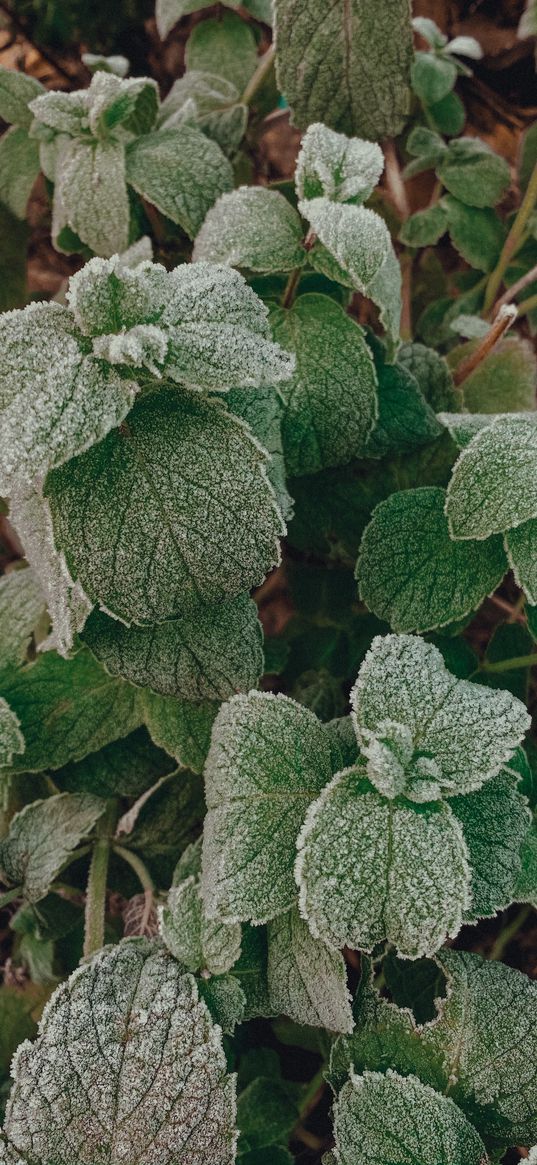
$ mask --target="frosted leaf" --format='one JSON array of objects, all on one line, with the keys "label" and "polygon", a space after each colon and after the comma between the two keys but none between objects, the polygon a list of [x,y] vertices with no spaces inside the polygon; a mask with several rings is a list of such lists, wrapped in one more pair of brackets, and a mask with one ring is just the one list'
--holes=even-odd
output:
[{"label": "frosted leaf", "polygon": [[299,838],[296,877],[300,892],[300,909],[313,935],[336,949],[344,945],[368,951],[384,939],[394,944],[403,957],[414,958],[434,953],[449,936],[458,934],[469,899],[470,874],[462,829],[446,804],[439,802],[416,806],[405,800],[386,800],[375,791],[365,776],[365,769],[360,766],[338,774],[309,809]]},{"label": "frosted leaf", "polygon": [[209,139],[195,126],[185,125],[180,127],[156,131],[138,138],[127,150],[127,181],[146,200],[156,206],[158,210],[180,226],[192,239],[196,235],[209,209],[221,194],[233,187],[233,173],[231,165],[217,144]]},{"label": "frosted leaf", "polygon": [[288,271],[304,263],[306,256],[302,243],[303,230],[298,213],[280,192],[259,186],[253,187],[241,186],[238,190],[222,195],[208,213],[195,242],[193,254],[194,261],[205,260],[244,268],[263,273]]},{"label": "frosted leaf", "polygon": [[440,412],[437,419],[446,427],[452,439],[460,450],[466,448],[477,434],[483,429],[491,425],[493,421],[497,419],[497,415],[478,413],[474,414],[468,413],[458,413]]},{"label": "frosted leaf", "polygon": [[297,1023],[322,1027],[335,1032],[350,1032],[353,1026],[351,999],[347,985],[345,963],[340,951],[336,952],[314,940],[307,925],[301,917],[297,909],[294,907],[268,924],[268,978],[270,999],[276,1013],[286,1015]]},{"label": "frosted leaf", "polygon": [[44,92],[44,88],[39,81],[32,76],[3,67],[0,67],[0,118],[9,124],[14,124],[28,129],[32,121],[32,112],[28,109],[29,102]]},{"label": "frosted leaf", "polygon": [[[372,738],[386,743],[389,749],[397,739],[394,726],[403,726],[410,734],[409,754],[405,759],[405,795],[416,800],[429,799],[420,793],[420,784],[433,779],[444,796],[471,792],[495,775],[514,752],[528,727],[528,716],[525,706],[508,691],[491,689],[453,676],[447,669],[437,648],[416,637],[389,635],[375,638],[366,656],[351,694],[354,721],[359,742],[370,746]],[[376,784],[374,768],[369,765],[368,775]]]},{"label": "frosted leaf", "polygon": [[275,0],[274,7],[278,85],[291,107],[295,123],[302,129],[314,122],[322,122],[335,129],[376,140],[399,134],[410,111],[410,68],[413,56],[410,12],[407,0],[391,0],[381,9],[372,7],[369,0],[339,1],[327,8],[323,0]]},{"label": "frosted leaf", "polygon": [[307,218],[318,239],[329,254],[329,260],[335,261],[344,278],[325,267],[315,248],[311,253],[311,262],[329,277],[343,282],[373,300],[380,307],[382,323],[393,338],[398,335],[401,309],[401,280],[400,271],[386,224],[375,212],[361,206],[334,203],[323,197],[299,202],[299,211]]},{"label": "frosted leaf", "polygon": [[182,974],[178,963],[160,946],[144,938],[127,940],[110,950],[106,949],[59,987],[45,1009],[36,1041],[21,1044],[13,1064],[14,1082],[6,1113],[4,1132],[11,1149],[38,1165],[105,1165],[188,1165],[232,1165],[235,1159],[235,1077],[227,1075],[220,1028],[214,1026],[192,976]]},{"label": "frosted leaf", "polygon": [[510,170],[506,159],[495,153],[487,143],[476,137],[461,137],[450,142],[448,148],[442,154],[436,168],[438,177],[451,194],[470,206],[481,208],[493,206],[503,197],[510,182]]},{"label": "frosted leaf", "polygon": [[3,354],[3,371],[0,375],[0,490],[9,495],[15,482],[29,484],[37,477],[93,445],[124,420],[132,405],[139,387],[136,382],[120,377],[116,371],[85,355],[68,309],[56,304],[34,303],[19,311],[4,313],[0,318],[0,342]]},{"label": "frosted leaf", "polygon": [[537,1044],[534,1016],[537,1003],[537,985],[520,972],[499,962],[486,960],[467,952],[443,950],[436,959],[448,980],[447,997],[440,1005],[438,1020],[422,1029],[430,1054],[443,1056],[450,1094],[484,1136],[508,1144],[529,1144],[537,1137],[537,1082],[535,1071]]},{"label": "frosted leaf", "polygon": [[35,141],[28,137],[27,130],[19,127],[12,127],[0,137],[0,202],[4,203],[16,218],[25,220],[28,201],[34,184],[40,170],[39,150]]},{"label": "frosted leaf", "polygon": [[338,1165],[355,1165],[359,1153],[361,1165],[446,1165],[487,1165],[488,1160],[483,1143],[478,1134],[450,1097],[442,1096],[413,1076],[400,1076],[389,1069],[386,1074],[366,1072],[361,1077],[352,1072],[351,1078],[342,1088],[334,1108],[335,1159]]},{"label": "frosted leaf", "polygon": [[226,413],[219,402],[172,389],[142,397],[120,430],[112,432],[103,442],[49,475],[46,487],[51,506],[56,544],[65,554],[72,576],[78,579],[89,596],[109,613],[126,622],[152,623],[168,619],[204,603],[218,602],[260,583],[279,558],[278,538],[283,532],[282,521],[266,476],[265,455],[239,420]]},{"label": "frosted leaf", "polygon": [[125,77],[129,71],[130,67],[130,62],[125,56],[118,54],[108,56],[87,52],[81,54],[81,59],[88,69],[93,74],[96,70],[101,70],[112,73],[121,78]]},{"label": "frosted leaf", "polygon": [[329,737],[332,756],[332,772],[336,773],[355,764],[358,758],[358,744],[352,718],[348,716],[336,718],[326,723],[325,728]]},{"label": "frosted leaf", "polygon": [[247,920],[263,922],[288,909],[297,900],[293,872],[297,836],[307,808],[331,776],[329,740],[319,720],[308,710],[285,696],[251,692],[248,696],[238,695],[222,707],[215,722],[205,769],[206,798],[208,811],[204,827],[202,888],[207,914],[229,922]]},{"label": "frosted leaf", "polygon": [[163,330],[152,324],[140,324],[129,330],[118,334],[97,336],[93,342],[93,351],[96,356],[114,365],[128,365],[147,369],[157,378],[161,378],[168,348],[168,338]]},{"label": "frosted leaf", "polygon": [[86,794],[74,794],[64,793],[27,805],[11,819],[7,835],[0,843],[0,869],[7,885],[22,886],[22,896],[30,902],[37,902],[46,895],[50,887],[83,838],[90,834],[106,806],[103,799]]},{"label": "frosted leaf", "polygon": [[129,203],[127,191],[124,148],[122,144],[104,141],[88,142],[74,139],[62,153],[56,175],[55,199],[59,198],[65,223],[96,255],[107,256],[126,250],[129,240]]},{"label": "frosted leaf", "polygon": [[478,607],[485,597],[493,593],[506,573],[507,565],[501,538],[497,536],[482,542],[455,543],[450,537],[444,510],[445,490],[432,487],[396,492],[377,506],[363,535],[356,567],[360,597],[378,617],[387,620],[396,632],[423,632],[444,626],[467,615]]},{"label": "frosted leaf", "polygon": [[170,697],[163,697],[146,689],[139,693],[138,704],[144,721],[153,741],[177,760],[181,766],[191,769],[198,774],[202,772],[209,747],[212,727],[219,706],[216,702],[206,701],[195,703]]},{"label": "frosted leaf", "polygon": [[152,128],[157,116],[159,101],[158,83],[153,79],[146,77],[122,79],[110,72],[99,70],[94,74],[88,91],[89,111],[89,130],[98,138],[109,137],[114,140],[127,141],[139,134],[145,134]]},{"label": "frosted leaf", "polygon": [[77,760],[136,729],[142,718],[137,708],[135,689],[120,680],[109,678],[88,650],[82,648],[72,659],[66,660],[51,652],[42,653],[35,662],[12,674],[7,682],[3,680],[3,691],[20,722],[26,745],[25,756],[13,764],[18,770],[32,772],[58,768],[72,760]]},{"label": "frosted leaf", "polygon": [[169,336],[169,352],[165,372],[174,380],[189,387],[224,391],[232,387],[261,387],[289,379],[294,367],[294,359],[270,340],[267,308],[237,271],[204,262],[179,266],[169,273],[159,323]]},{"label": "frosted leaf", "polygon": [[32,633],[44,612],[44,599],[32,569],[14,569],[0,579],[0,670],[25,663]]},{"label": "frosted leaf", "polygon": [[461,823],[468,850],[472,875],[471,888],[471,906],[467,913],[467,921],[475,922],[486,917],[490,917],[509,906],[517,897],[515,888],[522,863],[520,852],[531,822],[531,818],[526,799],[517,789],[518,777],[506,769],[502,770],[475,793],[450,799],[450,807]]},{"label": "frosted leaf", "polygon": [[200,889],[201,871],[201,839],[187,848],[182,855],[174,874],[166,905],[161,911],[160,926],[162,936],[171,953],[191,972],[206,971],[213,975],[225,974],[236,962],[241,952],[241,925],[236,923],[228,925],[206,918]]},{"label": "frosted leaf", "polygon": [[0,696],[0,767],[12,764],[14,754],[24,753],[25,748],[25,741],[20,729],[20,722],[4,698]]},{"label": "frosted leaf", "polygon": [[409,342],[401,346],[397,354],[397,360],[399,365],[407,369],[415,378],[423,395],[435,412],[445,409],[451,409],[460,407],[462,400],[460,390],[455,388],[452,372],[445,358],[439,355],[435,350],[417,342]]},{"label": "frosted leaf", "polygon": [[518,586],[523,590],[529,602],[534,605],[537,603],[537,521],[532,519],[508,531],[505,535],[504,539],[508,560]]},{"label": "frosted leaf", "polygon": [[111,259],[93,258],[71,277],[67,293],[67,301],[76,323],[83,333],[90,336],[100,336],[132,329],[142,323],[157,323],[166,297],[166,286],[169,281],[165,269],[158,264],[143,261],[131,267],[125,263],[125,256],[115,256]]},{"label": "frosted leaf", "polygon": [[505,531],[537,516],[537,417],[506,415],[497,418],[474,437],[469,446],[463,450],[454,467],[447,493],[446,512],[452,538],[483,540],[493,533]]},{"label": "frosted leaf", "polygon": [[62,655],[67,655],[73,646],[76,633],[82,630],[92,606],[81,585],[73,580],[66,565],[64,555],[56,550],[49,504],[38,490],[18,487],[13,490],[10,501],[10,519],[22,543],[25,555],[41,588],[51,619],[52,629],[48,639],[41,645],[42,649],[54,648]]},{"label": "frosted leaf", "polygon": [[171,128],[187,123],[198,125],[208,137],[217,142],[226,155],[233,157],[246,130],[248,119],[248,107],[240,102],[239,90],[232,82],[214,73],[189,68],[184,75],[176,80],[161,106],[159,123],[161,128]]},{"label": "frosted leaf", "polygon": [[263,670],[262,633],[255,604],[248,594],[243,593],[230,600],[210,606],[198,606],[181,618],[148,627],[128,627],[97,612],[90,616],[82,638],[110,674],[117,675],[140,687],[148,687],[165,696],[175,696],[190,700],[223,700],[240,690],[246,691],[256,686]]},{"label": "frosted leaf", "polygon": [[368,198],[378,183],[384,168],[384,158],[381,149],[377,144],[357,138],[349,138],[332,130],[319,122],[309,126],[303,137],[295,171],[295,183],[298,199],[311,199],[324,196],[332,201],[362,203]]},{"label": "frosted leaf", "polygon": [[68,134],[74,137],[83,135],[88,128],[89,89],[84,89],[71,92],[57,91],[49,91],[35,98],[30,105],[30,109],[37,121],[62,134]]},{"label": "frosted leaf", "polygon": [[296,370],[292,380],[280,389],[284,404],[282,426],[284,453],[288,472],[293,475],[312,473],[365,455],[368,438],[378,417],[377,379],[373,360],[361,329],[333,300],[324,295],[306,294],[299,297],[290,309],[275,308],[271,316],[273,335],[281,347],[296,354]]},{"label": "frosted leaf", "polygon": [[264,387],[257,389],[233,389],[226,395],[226,404],[231,411],[246,422],[254,436],[269,454],[270,458],[267,468],[267,474],[275,492],[278,505],[285,520],[289,520],[293,515],[293,502],[287,489],[286,474],[282,442],[281,421],[283,409],[281,388]]}]

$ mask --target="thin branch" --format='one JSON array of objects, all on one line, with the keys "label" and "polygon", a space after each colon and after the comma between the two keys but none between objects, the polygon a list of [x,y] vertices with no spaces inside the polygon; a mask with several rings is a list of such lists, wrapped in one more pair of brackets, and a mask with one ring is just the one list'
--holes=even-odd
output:
[{"label": "thin branch", "polygon": [[272,67],[275,56],[275,47],[273,43],[264,55],[260,59],[258,66],[249,81],[240,99],[240,103],[246,105],[250,105],[255,96],[264,83]]},{"label": "thin branch", "polygon": [[411,213],[405,185],[402,175],[395,144],[390,138],[385,144],[384,150],[385,158],[385,171],[387,188],[394,206],[401,220],[405,221]]},{"label": "thin branch", "polygon": [[488,315],[491,311],[495,302],[498,291],[503,281],[504,275],[511,259],[522,243],[527,224],[537,201],[537,163],[531,175],[522,203],[512,225],[501,252],[499,260],[488,281],[484,305],[484,314]]},{"label": "thin branch", "polygon": [[459,365],[454,374],[454,383],[458,388],[490,353],[504,334],[513,324],[518,314],[516,305],[508,304],[501,308],[489,331],[475,350]]},{"label": "thin branch", "polygon": [[524,275],[519,278],[504,294],[497,302],[493,311],[494,318],[496,317],[501,308],[512,301],[520,292],[533,283],[537,281],[537,263]]}]

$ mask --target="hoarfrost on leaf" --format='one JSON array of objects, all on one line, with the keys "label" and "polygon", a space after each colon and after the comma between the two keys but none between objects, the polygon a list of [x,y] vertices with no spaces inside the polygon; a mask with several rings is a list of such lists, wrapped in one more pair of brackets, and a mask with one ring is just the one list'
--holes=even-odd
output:
[{"label": "hoarfrost on leaf", "polygon": [[482,540],[494,533],[502,533],[537,516],[537,416],[504,415],[496,418],[479,432],[462,452],[455,465],[447,492],[446,511],[452,538]]},{"label": "hoarfrost on leaf", "polygon": [[221,196],[207,215],[195,242],[193,254],[194,261],[205,260],[249,269],[256,272],[267,273],[290,270],[304,263],[306,256],[302,243],[303,232],[300,217],[281,192],[263,187],[243,187]]},{"label": "hoarfrost on leaf", "polygon": [[50,887],[83,838],[90,833],[105,809],[105,803],[101,798],[86,794],[62,793],[27,805],[11,819],[8,834],[0,843],[0,868],[3,878],[9,884],[22,887],[21,896],[31,902],[37,902],[46,895]]},{"label": "hoarfrost on leaf", "polygon": [[0,766],[10,765],[15,754],[23,753],[25,748],[25,741],[20,729],[20,722],[4,698],[0,696]]},{"label": "hoarfrost on leaf", "polygon": [[159,211],[181,227],[192,239],[196,236],[208,211],[218,197],[233,186],[233,173],[231,165],[218,145],[207,137],[196,126],[184,125],[152,132],[140,137],[128,147],[126,161],[126,175],[128,183],[146,200],[156,206]]},{"label": "hoarfrost on leaf", "polygon": [[220,1029],[213,1024],[206,1005],[199,997],[196,983],[161,946],[146,939],[129,939],[78,969],[55,993],[45,1009],[36,1041],[21,1044],[13,1064],[14,1082],[6,1112],[4,1134],[10,1150],[39,1165],[98,1165],[153,1165],[157,1159],[162,1165],[232,1165],[235,1159],[235,1078],[227,1074]]},{"label": "hoarfrost on leaf", "polygon": [[129,209],[124,148],[122,144],[108,141],[93,143],[74,139],[62,149],[56,175],[55,199],[61,208],[62,227],[66,225],[98,256],[107,256],[126,250],[129,240]]},{"label": "hoarfrost on leaf", "polygon": [[308,200],[323,196],[335,202],[363,203],[368,198],[378,183],[384,167],[384,159],[382,151],[376,143],[339,134],[319,122],[309,126],[303,137],[295,171],[295,183],[298,198]]},{"label": "hoarfrost on leaf", "polygon": [[508,531],[504,537],[505,547],[509,564],[513,572],[517,585],[521,587],[531,605],[537,604],[537,522],[534,518]]},{"label": "hoarfrost on leaf", "polygon": [[276,1013],[286,1015],[298,1023],[323,1027],[336,1032],[351,1032],[353,1025],[350,994],[347,986],[345,962],[341,954],[314,940],[306,922],[301,918],[297,908],[293,908],[268,923],[268,983],[271,1002]]},{"label": "hoarfrost on leaf", "polygon": [[201,839],[189,846],[182,855],[174,873],[172,885],[168,893],[167,903],[160,913],[160,930],[165,943],[171,952],[188,971],[207,971],[212,975],[223,975],[237,962],[241,951],[241,926],[237,923],[227,924],[206,918],[200,886],[201,876]]},{"label": "hoarfrost on leaf", "polygon": [[7,668],[20,665],[25,662],[32,634],[43,615],[45,606],[43,597],[35,575],[31,568],[13,570],[8,574],[4,574],[0,581],[0,672]]}]

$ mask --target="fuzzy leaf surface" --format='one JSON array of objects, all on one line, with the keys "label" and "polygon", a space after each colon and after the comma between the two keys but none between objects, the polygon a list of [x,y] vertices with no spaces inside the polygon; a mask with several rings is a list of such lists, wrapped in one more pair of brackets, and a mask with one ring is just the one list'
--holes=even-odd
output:
[{"label": "fuzzy leaf surface", "polygon": [[201,871],[201,838],[184,851],[175,870],[166,905],[161,912],[160,928],[163,939],[171,953],[191,972],[207,971],[212,975],[223,975],[238,961],[241,949],[241,926],[237,923],[228,925],[206,918],[200,889]]},{"label": "fuzzy leaf surface", "polygon": [[537,533],[537,522],[534,518],[512,529],[507,532],[504,539],[508,560],[516,581],[523,591],[531,604],[537,604],[537,545],[536,541]]},{"label": "fuzzy leaf surface", "polygon": [[105,804],[102,799],[88,794],[75,794],[63,793],[25,806],[11,821],[8,834],[0,843],[0,868],[9,885],[22,886],[23,895],[29,902],[35,902],[44,897],[63,866],[82,839],[90,833],[105,808]]},{"label": "fuzzy leaf surface", "polygon": [[537,517],[537,418],[506,415],[495,419],[473,438],[470,444],[462,453],[455,465],[447,493],[446,512],[452,538],[482,540],[494,533],[500,533],[520,525],[529,519]]},{"label": "fuzzy leaf surface", "polygon": [[28,103],[44,92],[43,87],[37,79],[25,73],[2,67],[0,71],[0,116],[3,121],[28,129],[32,121],[32,113],[28,108]]},{"label": "fuzzy leaf surface", "polygon": [[223,194],[209,211],[195,242],[193,255],[194,261],[205,260],[244,268],[261,273],[288,271],[303,264],[306,254],[302,246],[302,227],[299,215],[280,192],[262,187],[243,187],[229,193]]},{"label": "fuzzy leaf surface", "polygon": [[126,175],[128,183],[146,200],[156,206],[159,211],[181,227],[192,239],[197,234],[209,209],[220,195],[233,187],[233,174],[231,165],[217,144],[209,139],[196,126],[184,125],[176,128],[165,129],[139,137],[127,150]]},{"label": "fuzzy leaf surface", "polygon": [[15,570],[3,576],[0,581],[0,671],[13,666],[21,665],[26,659],[28,646],[33,632],[44,611],[44,600],[33,571],[28,569]]},{"label": "fuzzy leaf surface", "polygon": [[467,795],[450,799],[450,807],[461,824],[468,849],[472,874],[471,889],[471,905],[467,913],[467,921],[477,921],[482,918],[490,917],[509,906],[516,898],[517,879],[522,866],[521,849],[529,830],[531,819],[526,799],[517,789],[518,781],[515,774],[504,768],[480,789]]},{"label": "fuzzy leaf surface", "polygon": [[222,707],[215,723],[205,770],[206,797],[208,810],[204,831],[202,887],[207,914],[229,922],[243,920],[266,921],[288,909],[296,899],[293,871],[297,836],[308,806],[332,775],[329,740],[322,725],[310,711],[284,696],[252,692],[247,696],[237,696]]},{"label": "fuzzy leaf surface", "polygon": [[330,1031],[351,1032],[353,1025],[349,991],[346,979],[346,966],[341,954],[315,941],[306,923],[301,917],[296,907],[268,923],[268,980],[271,1002],[277,1014],[285,1014],[296,1022],[326,1028]]},{"label": "fuzzy leaf surface", "polygon": [[378,183],[384,167],[383,153],[378,144],[356,138],[349,138],[330,129],[326,125],[315,123],[309,126],[302,139],[295,172],[295,185],[299,199],[311,199],[324,196],[332,201],[362,203],[368,198]]},{"label": "fuzzy leaf surface", "polygon": [[192,702],[171,697],[164,697],[146,689],[139,693],[138,701],[144,721],[154,743],[175,758],[179,764],[192,770],[198,774],[202,772],[210,744],[212,726],[218,710],[218,703],[210,701]]},{"label": "fuzzy leaf surface", "polygon": [[4,203],[15,217],[22,220],[26,217],[27,205],[34,184],[40,169],[39,151],[36,142],[29,137],[26,129],[14,126],[0,137],[0,202]]},{"label": "fuzzy leaf surface", "polygon": [[199,998],[196,983],[165,950],[145,939],[135,939],[103,951],[59,987],[44,1012],[35,1044],[22,1043],[13,1067],[14,1083],[6,1114],[5,1133],[10,1150],[39,1165],[74,1165],[121,1165],[153,1165],[156,1158],[164,1165],[229,1165],[235,1160],[235,1079],[227,1075],[220,1030],[213,1026],[207,1007]]},{"label": "fuzzy leaf surface", "polygon": [[25,741],[20,729],[20,722],[4,698],[0,696],[0,766],[11,765],[14,755],[23,753],[25,749]]},{"label": "fuzzy leaf surface", "polygon": [[73,139],[62,149],[56,175],[55,199],[61,209],[62,226],[67,225],[97,256],[108,256],[126,250],[129,240],[129,208],[124,147],[121,143],[103,141],[87,142]]}]

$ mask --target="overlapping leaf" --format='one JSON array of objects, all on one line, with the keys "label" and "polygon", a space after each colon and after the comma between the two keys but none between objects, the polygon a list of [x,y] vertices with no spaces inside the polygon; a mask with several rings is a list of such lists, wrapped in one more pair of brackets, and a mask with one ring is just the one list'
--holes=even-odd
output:
[{"label": "overlapping leaf", "polygon": [[11,821],[8,834],[0,843],[0,868],[3,877],[10,885],[23,887],[21,895],[31,902],[36,902],[45,896],[60,871],[82,839],[90,833],[105,808],[104,800],[88,794],[74,794],[64,793],[26,805]]}]

